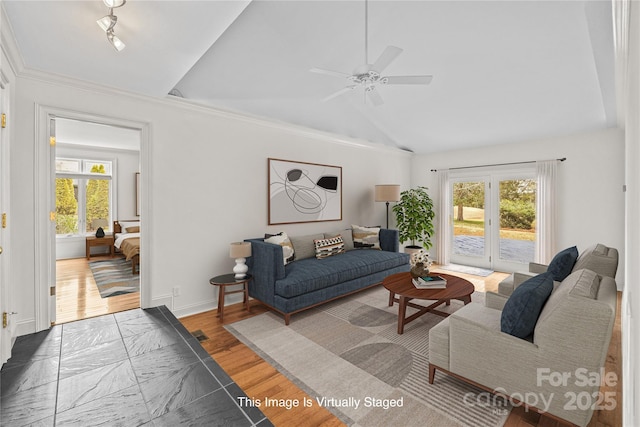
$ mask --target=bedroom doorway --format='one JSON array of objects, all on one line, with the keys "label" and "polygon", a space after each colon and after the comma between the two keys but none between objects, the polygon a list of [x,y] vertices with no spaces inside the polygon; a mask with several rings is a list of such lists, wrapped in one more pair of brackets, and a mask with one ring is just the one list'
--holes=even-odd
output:
[{"label": "bedroom doorway", "polygon": [[[116,220],[140,220],[138,179],[141,161],[141,129],[109,123],[103,123],[100,119],[56,116],[49,119],[49,131],[52,162],[53,216],[54,228],[51,249],[53,256],[52,271],[55,287],[49,309],[56,315],[52,322],[63,323],[141,307],[140,274],[134,274],[130,263],[113,245],[117,243],[113,225]],[[103,233],[96,232],[101,228],[105,237],[97,237]]]}]

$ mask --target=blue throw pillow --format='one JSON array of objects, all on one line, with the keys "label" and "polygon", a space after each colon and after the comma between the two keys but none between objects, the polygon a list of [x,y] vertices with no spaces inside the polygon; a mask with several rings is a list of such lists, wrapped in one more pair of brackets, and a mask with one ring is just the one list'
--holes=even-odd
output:
[{"label": "blue throw pillow", "polygon": [[535,276],[529,279],[516,288],[505,304],[501,317],[501,331],[522,339],[526,338],[533,333],[536,324],[541,311],[548,298],[553,290],[553,276],[548,272]]},{"label": "blue throw pillow", "polygon": [[570,274],[575,264],[578,257],[578,251],[575,245],[562,251],[555,255],[548,267],[546,272],[550,272],[553,276],[553,280],[561,282]]}]

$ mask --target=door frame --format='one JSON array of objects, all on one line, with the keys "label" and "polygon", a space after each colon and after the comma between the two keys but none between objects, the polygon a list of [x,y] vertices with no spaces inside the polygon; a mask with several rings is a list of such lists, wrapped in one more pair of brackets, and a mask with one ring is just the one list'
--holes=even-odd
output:
[{"label": "door frame", "polygon": [[[11,257],[10,242],[10,227],[0,228],[0,247],[2,247],[2,254],[0,258],[0,313],[7,313],[8,319],[7,327],[0,326],[0,367],[11,357],[11,352],[16,333],[16,322],[13,318],[14,300],[9,284],[10,280]],[[10,218],[10,153],[10,121],[11,113],[9,96],[10,92],[9,87],[10,83],[5,79],[4,74],[0,72],[0,113],[5,113],[7,120],[6,127],[0,130],[0,215],[4,213]]]},{"label": "door frame", "polygon": [[34,147],[34,202],[35,206],[34,235],[35,260],[34,265],[35,287],[35,331],[47,330],[55,321],[56,309],[55,302],[55,278],[55,221],[51,221],[50,212],[55,212],[55,151],[50,144],[50,119],[63,118],[140,130],[141,216],[141,247],[145,247],[145,256],[140,259],[140,308],[147,308],[151,306],[151,294],[149,286],[151,282],[150,260],[152,249],[149,243],[152,217],[146,214],[150,201],[149,187],[151,172],[151,163],[150,124],[146,122],[139,122],[126,119],[86,113],[50,106],[35,104],[36,111]]}]

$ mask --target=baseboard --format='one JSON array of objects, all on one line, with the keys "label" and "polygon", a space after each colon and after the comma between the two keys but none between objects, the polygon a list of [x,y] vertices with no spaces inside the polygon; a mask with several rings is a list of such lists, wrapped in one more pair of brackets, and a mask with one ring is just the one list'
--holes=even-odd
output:
[{"label": "baseboard", "polygon": [[36,329],[36,323],[35,319],[25,320],[21,321],[16,324],[15,336],[17,337],[30,334],[37,332]]},{"label": "baseboard", "polygon": [[213,310],[217,309],[217,302],[214,300],[210,300],[194,304],[171,309],[171,312],[178,318],[184,317],[197,314],[204,312]]},{"label": "baseboard", "polygon": [[[189,316],[217,309],[217,300],[213,299],[194,304],[177,307],[175,299],[172,295],[169,294],[158,297],[152,299],[151,305],[152,307],[164,305],[178,318]],[[225,306],[236,304],[242,302],[242,297],[238,295],[232,295],[225,300]]]},{"label": "baseboard", "polygon": [[166,294],[168,295],[163,295],[152,299],[150,307],[155,307],[164,305],[168,308],[173,311],[172,309],[173,307],[173,296],[170,294]]}]

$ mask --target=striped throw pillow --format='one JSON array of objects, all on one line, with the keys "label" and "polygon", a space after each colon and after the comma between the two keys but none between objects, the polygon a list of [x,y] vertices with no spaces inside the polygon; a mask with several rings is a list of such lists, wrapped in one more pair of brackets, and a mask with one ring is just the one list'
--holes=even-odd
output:
[{"label": "striped throw pillow", "polygon": [[341,236],[331,238],[323,239],[318,239],[314,240],[315,250],[317,260],[318,259],[323,259],[331,256],[340,254],[344,253],[344,242]]},{"label": "striped throw pillow", "polygon": [[352,229],[354,245],[355,249],[375,249],[380,250],[381,248],[379,238],[380,227],[364,227],[356,225],[352,225]]}]

